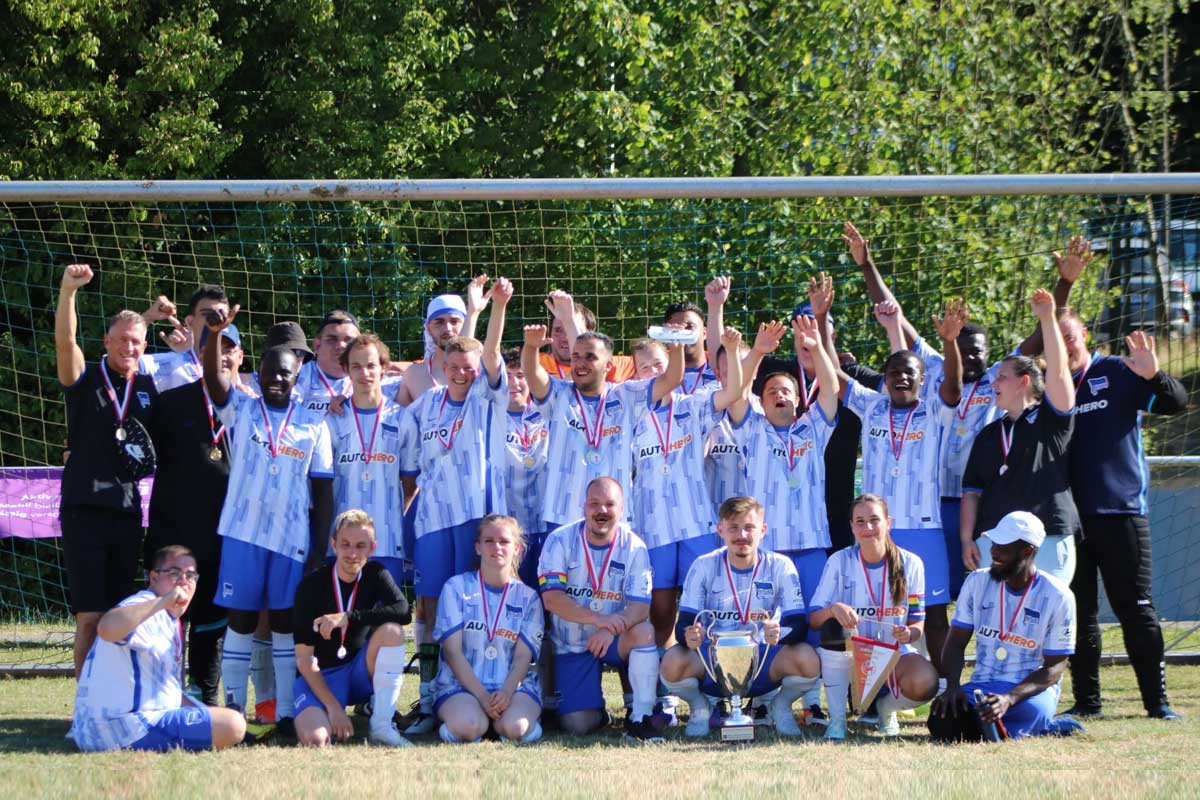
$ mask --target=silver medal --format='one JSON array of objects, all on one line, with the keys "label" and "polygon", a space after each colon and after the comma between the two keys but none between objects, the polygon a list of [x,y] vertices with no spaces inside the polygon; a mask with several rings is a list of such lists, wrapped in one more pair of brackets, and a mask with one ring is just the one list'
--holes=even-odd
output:
[{"label": "silver medal", "polygon": [[999,474],[1003,475],[1004,474],[1008,471],[1008,467],[1007,464],[1002,464],[999,470]]},{"label": "silver medal", "polygon": [[369,483],[373,479],[370,472],[364,472],[362,476],[363,482]]},{"label": "silver medal", "polygon": [[275,463],[271,463],[268,468],[269,474],[274,475],[280,475],[280,469],[279,465]]},{"label": "silver medal", "polygon": [[590,609],[595,612],[600,612],[603,607],[603,602],[598,599],[592,599],[589,605]]},{"label": "silver medal", "polygon": [[664,476],[669,476],[671,470],[669,464],[664,463],[661,471]]},{"label": "silver medal", "polygon": [[115,430],[114,434],[116,441],[120,442],[124,442],[127,438],[127,432],[125,428],[119,425]]},{"label": "silver medal", "polygon": [[590,448],[587,453],[586,458],[587,462],[593,465],[599,464],[601,460],[601,456],[599,450],[594,448]]},{"label": "silver medal", "polygon": [[337,651],[337,655],[338,659],[345,659],[347,655],[347,651],[344,645],[339,647]]},{"label": "silver medal", "polygon": [[994,653],[995,659],[1002,662],[1007,659],[1008,655],[1006,648],[1002,646],[999,646],[995,649]]},{"label": "silver medal", "polygon": [[493,645],[489,645],[484,652],[485,658],[489,660],[495,660],[498,656],[498,649]]},{"label": "silver medal", "polygon": [[901,475],[901,470],[899,466],[894,466],[890,471],[891,476],[894,478],[899,478]]},{"label": "silver medal", "polygon": [[958,437],[963,437],[967,435],[968,430],[967,426],[961,424],[956,427],[955,432]]},{"label": "silver medal", "polygon": [[799,489],[802,483],[800,476],[794,474],[789,477],[788,484],[789,488],[794,489]]}]

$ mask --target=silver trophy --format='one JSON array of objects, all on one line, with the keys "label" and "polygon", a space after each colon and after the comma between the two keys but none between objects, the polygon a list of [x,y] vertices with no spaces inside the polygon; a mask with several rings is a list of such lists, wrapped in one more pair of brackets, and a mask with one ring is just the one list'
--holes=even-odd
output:
[{"label": "silver trophy", "polygon": [[[707,650],[698,651],[705,669],[712,681],[730,697],[730,714],[721,725],[721,742],[749,741],[754,739],[754,721],[743,713],[742,700],[759,674],[764,664],[765,649],[760,641],[761,629],[757,626],[747,629],[719,632],[714,630],[716,619],[705,631],[710,644]],[[701,611],[696,620],[702,615],[711,611]]]}]

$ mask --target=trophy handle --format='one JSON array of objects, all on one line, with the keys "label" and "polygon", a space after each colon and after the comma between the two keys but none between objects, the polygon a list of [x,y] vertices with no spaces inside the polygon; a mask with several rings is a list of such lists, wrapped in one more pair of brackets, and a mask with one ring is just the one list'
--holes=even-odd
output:
[{"label": "trophy handle", "polygon": [[[695,622],[702,626],[704,638],[710,638],[709,631],[716,622],[716,613],[710,610],[706,609],[699,611],[696,615]],[[702,652],[699,648],[696,653],[700,658],[703,667],[711,680],[715,683],[719,683],[717,676],[713,667],[709,662],[709,659],[704,657]],[[708,615],[713,618],[711,623],[706,627],[701,623],[701,619],[704,615]]]}]

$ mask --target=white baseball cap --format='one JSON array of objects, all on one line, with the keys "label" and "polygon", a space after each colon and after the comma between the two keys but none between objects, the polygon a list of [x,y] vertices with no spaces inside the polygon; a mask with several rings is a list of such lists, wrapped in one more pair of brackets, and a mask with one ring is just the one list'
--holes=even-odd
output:
[{"label": "white baseball cap", "polygon": [[427,323],[440,316],[447,314],[455,314],[465,319],[467,314],[464,302],[458,295],[450,294],[443,294],[432,299],[427,307],[426,322]]},{"label": "white baseball cap", "polygon": [[1026,511],[1014,511],[1004,516],[993,530],[986,531],[982,535],[987,537],[995,544],[1004,545],[1019,541],[1023,541],[1035,547],[1041,547],[1046,535],[1043,523],[1036,515]]}]

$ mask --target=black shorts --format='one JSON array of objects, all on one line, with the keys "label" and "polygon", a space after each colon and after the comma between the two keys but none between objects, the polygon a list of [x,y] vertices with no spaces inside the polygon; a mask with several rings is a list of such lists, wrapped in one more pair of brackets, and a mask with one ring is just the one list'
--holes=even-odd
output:
[{"label": "black shorts", "polygon": [[60,522],[71,609],[72,613],[105,612],[133,593],[140,566],[143,531],[140,515],[98,507],[70,507],[60,509]]}]

